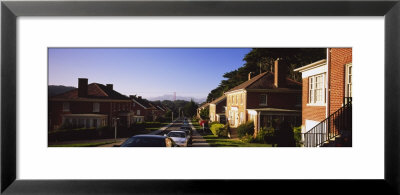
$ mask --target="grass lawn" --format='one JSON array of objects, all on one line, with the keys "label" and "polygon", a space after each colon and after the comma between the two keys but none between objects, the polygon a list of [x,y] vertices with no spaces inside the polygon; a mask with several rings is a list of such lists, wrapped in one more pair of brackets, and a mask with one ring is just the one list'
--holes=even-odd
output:
[{"label": "grass lawn", "polygon": [[211,147],[272,147],[272,145],[270,144],[252,143],[245,143],[239,140],[235,140],[226,138],[218,138],[217,136],[213,135],[203,135],[203,138],[209,143]]},{"label": "grass lawn", "polygon": [[72,144],[56,145],[51,145],[48,147],[96,147],[102,145],[113,143],[115,142],[98,142],[96,143],[78,143]]},{"label": "grass lawn", "polygon": [[227,138],[219,138],[216,136],[211,134],[207,134],[207,135],[200,133],[202,132],[202,128],[197,121],[192,121],[193,126],[197,129],[197,130],[210,145],[212,147],[272,147],[272,145],[271,144],[251,143],[245,143],[239,140],[235,140]]}]

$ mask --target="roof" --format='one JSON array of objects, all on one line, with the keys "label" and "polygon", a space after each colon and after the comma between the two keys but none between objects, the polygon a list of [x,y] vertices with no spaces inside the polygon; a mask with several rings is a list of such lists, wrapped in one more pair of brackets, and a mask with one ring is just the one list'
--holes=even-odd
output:
[{"label": "roof", "polygon": [[166,111],[166,108],[159,102],[152,102],[149,104],[151,104],[157,109],[162,111]]},{"label": "roof", "polygon": [[153,107],[152,106],[148,100],[137,97],[139,96],[134,95],[129,97],[132,99],[140,105],[146,109],[147,108]]},{"label": "roof", "polygon": [[217,104],[226,99],[226,95],[222,95],[224,96],[221,96],[213,101],[209,103],[212,104]]},{"label": "roof", "polygon": [[101,99],[122,100],[129,100],[128,96],[123,95],[116,91],[108,88],[104,85],[97,83],[92,83],[88,85],[88,96],[86,97],[79,97],[78,94],[78,88],[76,89],[71,90],[61,94],[56,95],[51,97],[51,99],[68,99],[72,100],[87,99]]},{"label": "roof", "polygon": [[320,66],[322,66],[326,64],[326,59],[322,59],[322,60],[317,61],[307,65],[301,67],[296,69],[294,69],[294,71],[298,71],[301,72],[306,71],[311,69],[316,68]]},{"label": "roof", "polygon": [[[226,92],[227,93],[238,90],[249,89],[272,89],[276,88],[274,85],[274,74],[270,72],[265,72],[256,76],[251,79],[246,81],[239,85],[233,88]],[[301,83],[293,80],[289,78],[286,78],[286,87],[284,88],[295,89],[301,89]]]},{"label": "roof", "polygon": [[210,103],[206,103],[202,105],[197,109],[199,109],[204,108],[208,106]]}]

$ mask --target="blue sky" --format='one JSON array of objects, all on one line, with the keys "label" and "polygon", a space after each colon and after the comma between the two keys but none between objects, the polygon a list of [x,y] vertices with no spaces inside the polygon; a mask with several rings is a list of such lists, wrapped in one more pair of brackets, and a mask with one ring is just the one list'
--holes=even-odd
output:
[{"label": "blue sky", "polygon": [[160,96],[176,92],[176,96],[185,96],[199,98],[205,98],[211,90],[218,86],[220,82],[223,78],[223,74],[238,68],[244,64],[243,57],[252,49],[248,48],[49,48],[49,85],[58,85],[73,86],[77,87],[78,82],[78,78],[88,78],[90,83],[95,82],[103,84],[114,83],[114,89],[125,95],[137,94],[147,98]]}]

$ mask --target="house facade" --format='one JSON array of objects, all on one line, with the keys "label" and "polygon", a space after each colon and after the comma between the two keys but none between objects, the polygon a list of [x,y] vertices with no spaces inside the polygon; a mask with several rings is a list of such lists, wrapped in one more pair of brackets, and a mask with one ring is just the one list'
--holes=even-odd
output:
[{"label": "house facade", "polygon": [[313,140],[317,134],[324,135],[324,137],[317,137],[316,139],[326,140],[330,136],[337,137],[336,133],[342,129],[351,129],[351,111],[352,89],[352,48],[328,48],[326,58],[299,68],[294,70],[302,73],[302,81],[303,85],[302,92],[302,132],[306,137],[303,136],[303,141],[310,142],[308,137],[313,135]]},{"label": "house facade", "polygon": [[[226,114],[229,125],[233,131],[240,125],[248,121],[253,121],[255,126],[254,136],[256,136],[260,129],[265,129],[270,127],[277,128],[282,121],[288,121],[294,126],[301,124],[301,83],[295,81],[287,78],[287,73],[288,65],[283,62],[276,60],[274,67],[274,73],[270,72],[265,72],[251,78],[249,73],[249,79],[245,82],[237,86],[225,93],[226,97]],[[235,136],[235,131],[231,133]]]},{"label": "house facade", "polygon": [[132,101],[127,97],[115,91],[112,84],[103,85],[98,83],[94,83],[88,84],[88,79],[84,78],[78,78],[78,88],[66,92],[49,98],[48,106],[49,112],[49,131],[67,128],[91,128],[110,127],[114,125],[115,121],[117,121],[118,126],[129,127],[133,121],[134,115],[132,104]]},{"label": "house facade", "polygon": [[225,112],[226,102],[226,96],[224,95],[222,96],[211,102],[210,101],[209,108],[209,113],[210,121],[213,122],[219,122],[225,124],[226,122]]},{"label": "house facade", "polygon": [[133,112],[135,113],[134,120],[135,123],[141,122],[145,122],[145,118],[147,113],[147,110],[150,106],[143,100],[141,96],[131,95],[129,96],[132,101]]}]

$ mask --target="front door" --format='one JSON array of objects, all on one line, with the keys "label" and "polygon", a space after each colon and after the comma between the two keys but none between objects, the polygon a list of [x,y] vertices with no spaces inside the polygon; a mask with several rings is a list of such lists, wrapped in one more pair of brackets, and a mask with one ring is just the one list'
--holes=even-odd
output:
[{"label": "front door", "polygon": [[239,116],[238,111],[234,111],[234,126],[237,127],[239,123]]}]

